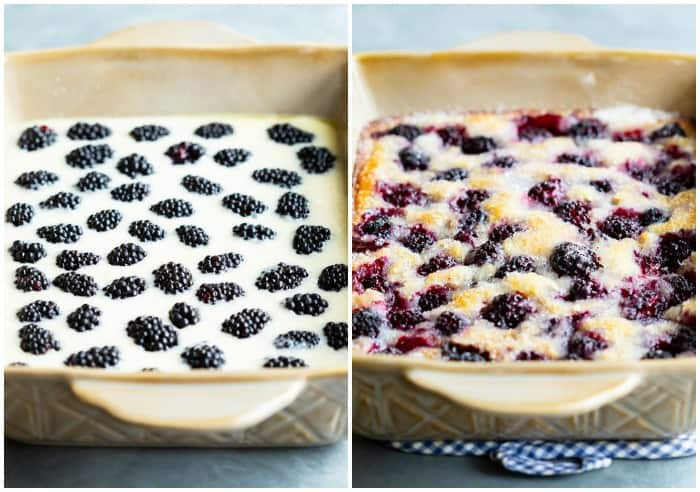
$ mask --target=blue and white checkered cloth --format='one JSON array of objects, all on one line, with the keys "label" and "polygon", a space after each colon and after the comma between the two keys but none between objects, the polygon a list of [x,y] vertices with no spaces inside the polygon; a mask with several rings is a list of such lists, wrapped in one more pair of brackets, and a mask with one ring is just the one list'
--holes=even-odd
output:
[{"label": "blue and white checkered cloth", "polygon": [[510,471],[535,476],[552,476],[578,474],[607,467],[612,464],[613,459],[642,459],[653,460],[691,456],[695,455],[695,433],[688,433],[669,440],[645,441],[471,441],[400,441],[388,442],[391,447],[402,452],[431,455],[474,456],[489,456]]}]

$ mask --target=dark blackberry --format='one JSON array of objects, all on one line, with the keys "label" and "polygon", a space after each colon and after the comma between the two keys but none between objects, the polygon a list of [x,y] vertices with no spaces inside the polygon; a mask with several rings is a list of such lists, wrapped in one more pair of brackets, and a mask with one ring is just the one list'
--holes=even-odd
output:
[{"label": "dark blackberry", "polygon": [[439,285],[432,285],[422,294],[420,296],[418,300],[418,306],[422,312],[431,311],[436,308],[449,303],[451,296],[451,288]]},{"label": "dark blackberry", "polygon": [[378,185],[378,190],[385,201],[390,204],[396,207],[404,207],[411,204],[420,205],[425,205],[428,201],[428,196],[419,187],[409,183],[403,183],[389,184],[381,182]]},{"label": "dark blackberry", "polygon": [[425,317],[423,316],[422,311],[411,309],[406,309],[404,310],[394,310],[389,312],[387,317],[391,328],[404,331],[412,330],[417,325],[425,321]]},{"label": "dark blackberry", "polygon": [[564,199],[564,188],[563,184],[559,178],[550,178],[545,181],[539,183],[530,188],[528,192],[528,197],[546,206],[554,206]]},{"label": "dark blackberry", "polygon": [[344,322],[327,322],[323,329],[323,333],[326,339],[326,344],[335,350],[337,350],[348,347],[348,325]]},{"label": "dark blackberry", "polygon": [[435,243],[436,239],[435,235],[421,224],[415,224],[406,235],[399,239],[400,243],[410,250],[416,253],[420,253],[425,249]]},{"label": "dark blackberry", "polygon": [[263,168],[253,171],[251,177],[256,181],[262,183],[269,183],[284,188],[292,188],[301,184],[302,180],[301,176],[296,172],[275,168]]},{"label": "dark blackberry", "polygon": [[517,292],[504,294],[497,296],[485,307],[480,311],[483,318],[491,322],[498,328],[516,328],[527,316],[535,311],[534,305],[522,294]]},{"label": "dark blackberry", "polygon": [[515,233],[520,232],[526,230],[526,227],[524,225],[517,223],[503,223],[493,227],[489,234],[489,240],[496,242],[502,242],[514,235]]},{"label": "dark blackberry", "polygon": [[97,264],[100,261],[101,257],[90,252],[80,252],[76,250],[64,250],[56,256],[56,265],[60,268],[65,270],[74,271],[79,269],[85,266],[89,266]]},{"label": "dark blackberry", "polygon": [[237,284],[232,282],[223,282],[221,283],[204,283],[200,285],[196,293],[197,298],[202,302],[206,304],[215,304],[220,301],[227,302],[241,296],[245,295],[245,291]]},{"label": "dark blackberry", "polygon": [[642,227],[637,220],[626,217],[616,214],[612,214],[607,217],[600,223],[598,225],[599,230],[608,236],[618,240],[621,239],[636,237],[640,234]]},{"label": "dark blackberry", "polygon": [[197,345],[186,348],[181,354],[181,358],[193,369],[215,369],[219,368],[225,364],[224,352],[215,345],[202,344]]},{"label": "dark blackberry", "polygon": [[293,240],[293,247],[297,254],[307,255],[316,252],[322,252],[324,244],[326,241],[330,240],[331,234],[331,230],[323,226],[311,225],[302,225],[297,228]]},{"label": "dark blackberry", "polygon": [[111,190],[111,195],[113,199],[124,202],[141,201],[150,194],[150,187],[147,183],[135,182],[133,183],[123,184]]},{"label": "dark blackberry", "polygon": [[9,250],[12,257],[15,262],[24,263],[35,263],[47,255],[46,251],[41,243],[23,242],[24,241],[14,240]]},{"label": "dark blackberry", "polygon": [[591,210],[591,204],[588,202],[573,200],[560,203],[553,208],[553,212],[564,221],[572,224],[580,228],[583,228],[590,223],[590,219],[589,214]]},{"label": "dark blackberry", "polygon": [[41,238],[51,243],[65,243],[63,244],[73,243],[79,240],[83,233],[82,227],[72,224],[61,224],[47,226],[43,226],[37,229],[37,235]]},{"label": "dark blackberry", "polygon": [[105,209],[89,216],[87,220],[87,227],[99,232],[104,232],[116,228],[122,220],[122,213],[115,209]]},{"label": "dark blackberry", "polygon": [[467,136],[466,128],[462,125],[451,125],[438,129],[436,132],[442,142],[444,146],[456,146],[461,147],[462,143]]},{"label": "dark blackberry", "polygon": [[98,287],[94,279],[89,275],[72,272],[59,274],[53,281],[53,285],[66,292],[76,296],[85,297],[90,297],[96,294],[98,290]]},{"label": "dark blackberry", "polygon": [[317,284],[321,290],[338,292],[347,287],[348,283],[348,270],[346,264],[333,264],[324,268],[319,276]]},{"label": "dark blackberry", "polygon": [[82,122],[78,122],[70,127],[67,133],[68,138],[72,140],[97,140],[109,137],[111,134],[111,130],[107,127],[98,123],[93,123],[93,124]]},{"label": "dark blackberry", "polygon": [[447,170],[436,173],[432,180],[436,181],[439,180],[452,181],[450,182],[461,181],[468,179],[469,173],[466,169],[460,168],[452,168]]},{"label": "dark blackberry", "polygon": [[439,315],[435,321],[435,328],[441,333],[446,336],[451,336],[461,332],[467,325],[467,320],[459,314],[449,311],[445,311]]},{"label": "dark blackberry", "polygon": [[15,184],[29,190],[36,190],[44,186],[53,184],[59,180],[59,176],[54,173],[44,170],[39,170],[37,171],[31,171],[22,173],[15,181]]},{"label": "dark blackberry", "polygon": [[120,354],[119,349],[115,346],[103,346],[101,347],[93,347],[84,351],[79,351],[70,355],[63,363],[67,366],[75,366],[95,368],[105,368],[117,365],[120,359]]},{"label": "dark blackberry", "polygon": [[33,151],[47,147],[55,143],[57,136],[56,131],[45,125],[35,125],[24,130],[18,140],[17,144],[22,150]]},{"label": "dark blackberry", "polygon": [[230,334],[238,338],[247,338],[260,332],[271,319],[269,315],[263,310],[255,308],[248,308],[232,315],[222,323],[222,332]]},{"label": "dark blackberry", "polygon": [[308,200],[303,196],[293,192],[287,192],[280,197],[277,205],[276,212],[282,216],[288,216],[294,219],[305,219],[310,214]]},{"label": "dark blackberry", "polygon": [[278,143],[289,145],[294,145],[300,143],[308,143],[312,141],[315,136],[311,133],[303,130],[287,123],[276,124],[266,130],[270,139]]},{"label": "dark blackberry", "polygon": [[221,185],[203,177],[191,175],[185,175],[181,182],[182,186],[187,190],[194,193],[205,195],[212,195],[220,193],[223,189]]},{"label": "dark blackberry", "polygon": [[352,312],[352,338],[355,339],[364,336],[375,338],[379,335],[380,329],[383,323],[383,319],[381,315],[372,309],[360,309]]},{"label": "dark blackberry", "polygon": [[412,171],[416,170],[421,171],[427,170],[429,166],[430,157],[426,154],[410,147],[407,147],[398,152],[398,158],[404,171]]},{"label": "dark blackberry", "polygon": [[686,133],[678,123],[674,122],[672,123],[668,123],[657,129],[653,131],[650,135],[650,139],[653,141],[672,137],[676,136],[685,137]]},{"label": "dark blackberry", "polygon": [[164,292],[168,294],[175,294],[183,292],[189,289],[193,284],[193,278],[191,273],[186,267],[181,264],[172,262],[169,262],[160,266],[152,272],[154,276],[154,285],[159,288]]},{"label": "dark blackberry", "polygon": [[34,216],[34,209],[31,205],[24,203],[15,203],[6,210],[6,222],[11,223],[17,227],[31,222]]},{"label": "dark blackberry", "polygon": [[234,129],[230,124],[217,122],[213,122],[201,126],[197,128],[194,132],[199,137],[207,139],[218,139],[228,135],[232,135],[234,133]]},{"label": "dark blackberry", "polygon": [[99,308],[87,304],[83,304],[67,316],[67,323],[70,328],[78,332],[89,331],[99,326],[102,312]]},{"label": "dark blackberry", "polygon": [[60,315],[60,311],[58,305],[52,301],[36,300],[22,307],[16,314],[19,321],[24,322],[38,322],[45,319],[52,319]]},{"label": "dark blackberry", "polygon": [[669,218],[668,214],[662,210],[658,208],[650,208],[643,212],[642,212],[638,218],[638,221],[641,226],[646,227],[650,225],[655,223],[666,222]]},{"label": "dark blackberry", "polygon": [[512,156],[508,155],[504,155],[500,156],[497,156],[492,159],[484,164],[484,166],[489,167],[498,167],[504,169],[508,169],[513,167],[517,163],[516,159]]},{"label": "dark blackberry", "polygon": [[203,273],[214,273],[218,274],[237,267],[243,260],[242,255],[235,253],[223,253],[225,254],[213,255],[208,255],[198,263],[198,269]]},{"label": "dark blackberry", "polygon": [[504,278],[509,272],[534,272],[536,269],[535,261],[531,257],[522,255],[518,255],[508,259],[496,272],[495,277],[500,278]]},{"label": "dark blackberry", "polygon": [[200,227],[192,225],[182,225],[176,228],[176,232],[179,238],[182,243],[192,247],[205,246],[209,243],[209,235]]},{"label": "dark blackberry", "polygon": [[578,142],[590,139],[596,139],[605,138],[607,135],[607,126],[599,120],[592,118],[580,120],[576,123],[570,126],[568,130],[568,135]]},{"label": "dark blackberry", "polygon": [[150,210],[158,215],[169,218],[180,217],[190,217],[194,212],[193,205],[189,202],[181,199],[169,198],[160,201],[151,206]]},{"label": "dark blackberry", "polygon": [[301,367],[307,367],[306,362],[301,359],[295,357],[289,356],[278,356],[273,358],[267,358],[262,366],[265,368],[278,368]]},{"label": "dark blackberry", "polygon": [[200,314],[198,309],[183,302],[178,302],[173,305],[169,312],[169,319],[176,327],[181,329],[187,326],[194,325],[200,321]]},{"label": "dark blackberry", "polygon": [[118,162],[116,167],[118,171],[132,178],[136,178],[138,176],[145,176],[153,174],[154,172],[153,166],[149,163],[145,156],[133,153],[125,157],[121,158]]},{"label": "dark blackberry", "polygon": [[185,141],[172,145],[166,150],[165,155],[169,157],[174,165],[175,164],[196,163],[206,152],[203,147],[195,143]]},{"label": "dark blackberry", "polygon": [[251,155],[250,151],[240,148],[230,148],[226,149],[223,149],[217,152],[213,157],[214,161],[223,166],[228,167],[233,167],[248,160]]},{"label": "dark blackberry", "polygon": [[97,165],[102,164],[112,157],[114,153],[110,146],[106,144],[101,144],[95,145],[90,144],[74,149],[65,156],[65,160],[68,165],[75,168],[84,169],[91,168]]},{"label": "dark blackberry", "polygon": [[410,142],[414,140],[424,132],[418,127],[413,125],[405,124],[400,124],[383,133],[385,135],[393,135],[400,136],[406,139]]},{"label": "dark blackberry", "polygon": [[670,272],[674,272],[678,270],[687,257],[688,258],[695,249],[695,232],[690,233],[690,231],[682,230],[677,233],[667,233],[661,236],[659,247],[659,253],[664,270]]},{"label": "dark blackberry", "polygon": [[259,240],[272,239],[276,237],[276,233],[271,229],[262,225],[258,224],[241,223],[233,227],[233,234],[245,240],[250,240],[255,239]]},{"label": "dark blackberry", "polygon": [[487,241],[470,251],[465,258],[465,265],[474,265],[481,266],[485,264],[497,264],[502,262],[504,257],[503,251],[500,244],[492,241]]},{"label": "dark blackberry", "polygon": [[491,360],[489,352],[480,349],[473,345],[464,345],[453,342],[449,342],[442,347],[442,356],[451,361],[474,362],[487,362]]},{"label": "dark blackberry", "polygon": [[587,247],[581,245],[567,242],[556,245],[549,257],[549,263],[554,272],[560,276],[583,277],[587,277],[594,271],[601,267],[600,261],[595,253]]},{"label": "dark blackberry", "polygon": [[132,138],[138,142],[147,141],[155,141],[162,137],[169,135],[170,133],[168,129],[162,126],[154,125],[144,125],[133,128],[129,134]]},{"label": "dark blackberry", "polygon": [[309,331],[293,330],[279,335],[274,339],[273,343],[276,349],[306,348],[310,348],[314,347],[320,343],[320,337],[315,333]]},{"label": "dark blackberry", "polygon": [[134,297],[144,292],[146,288],[146,281],[140,277],[134,276],[127,276],[115,279],[109,284],[103,288],[103,290],[107,296],[113,299],[122,299]]},{"label": "dark blackberry", "polygon": [[281,290],[288,290],[298,287],[308,275],[307,270],[300,266],[291,265],[280,262],[274,267],[264,271],[257,277],[255,284],[257,288],[271,292],[275,292]]},{"label": "dark blackberry", "polygon": [[41,291],[47,289],[49,285],[47,277],[40,271],[35,268],[27,266],[21,266],[15,270],[15,278],[14,283],[17,289],[25,292],[36,291]]},{"label": "dark blackberry", "polygon": [[591,278],[583,278],[579,277],[574,279],[566,296],[565,295],[565,300],[570,301],[585,300],[585,299],[602,297],[607,294],[607,290],[597,281]]},{"label": "dark blackberry", "polygon": [[568,341],[568,352],[567,359],[576,360],[593,360],[596,352],[607,348],[608,344],[602,336],[595,332],[576,330]]},{"label": "dark blackberry", "polygon": [[51,209],[61,208],[64,209],[75,209],[80,203],[81,199],[78,195],[68,192],[59,192],[49,197],[45,200],[39,203],[40,208]]},{"label": "dark blackberry", "polygon": [[298,315],[305,315],[318,316],[324,313],[328,306],[328,302],[319,295],[314,293],[305,293],[303,294],[295,294],[291,297],[285,299],[285,307]]},{"label": "dark blackberry", "polygon": [[607,193],[611,192],[613,188],[611,182],[607,180],[593,180],[588,183],[592,186],[598,191],[602,193]]},{"label": "dark blackberry", "polygon": [[42,328],[35,324],[27,324],[19,330],[20,343],[20,347],[24,352],[36,355],[40,355],[52,350],[59,350],[60,346],[51,332]]},{"label": "dark blackberry", "polygon": [[131,223],[128,230],[130,235],[137,238],[143,242],[153,242],[161,240],[165,237],[165,230],[156,224],[153,223],[148,220],[138,220]]},{"label": "dark blackberry", "polygon": [[558,156],[555,161],[556,163],[569,164],[574,164],[586,167],[594,167],[598,166],[598,162],[590,155],[582,155],[569,153],[565,153]]},{"label": "dark blackberry", "polygon": [[223,198],[222,203],[224,206],[233,212],[244,217],[249,217],[249,216],[263,213],[267,207],[263,202],[257,200],[252,196],[239,193],[233,193]]},{"label": "dark blackberry", "polygon": [[494,139],[487,137],[478,136],[472,137],[465,138],[461,145],[462,153],[469,155],[474,155],[488,152],[497,148],[498,146]]},{"label": "dark blackberry", "polygon": [[75,186],[79,190],[83,192],[100,190],[108,188],[111,181],[111,178],[106,174],[95,171],[91,171],[79,179]]},{"label": "dark blackberry", "polygon": [[486,200],[490,197],[490,193],[486,190],[482,189],[470,189],[461,193],[457,199],[453,201],[452,207],[457,209],[460,213],[465,213],[470,211],[479,209],[482,202]]},{"label": "dark blackberry", "polygon": [[419,266],[416,270],[418,274],[422,276],[426,276],[437,271],[450,268],[457,265],[456,260],[452,257],[447,255],[441,254],[432,257],[425,263]]},{"label": "dark blackberry", "polygon": [[178,336],[176,331],[171,327],[163,322],[160,318],[152,316],[140,316],[135,319],[128,322],[126,330],[128,336],[138,345],[150,352],[167,350],[178,344]]},{"label": "dark blackberry", "polygon": [[140,246],[134,243],[123,243],[110,251],[107,256],[108,264],[116,266],[129,266],[138,263],[146,257],[146,251]]}]

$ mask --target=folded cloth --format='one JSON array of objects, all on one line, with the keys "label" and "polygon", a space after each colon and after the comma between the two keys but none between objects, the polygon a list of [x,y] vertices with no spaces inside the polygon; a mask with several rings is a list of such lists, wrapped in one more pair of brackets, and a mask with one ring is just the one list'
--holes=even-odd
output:
[{"label": "folded cloth", "polygon": [[665,440],[627,441],[543,441],[539,440],[523,441],[394,441],[388,443],[390,447],[403,452],[430,455],[476,456],[488,455],[508,470],[522,474],[538,476],[552,476],[578,474],[611,466],[613,459],[642,459],[653,460],[691,456],[695,455],[695,433],[689,433]]}]

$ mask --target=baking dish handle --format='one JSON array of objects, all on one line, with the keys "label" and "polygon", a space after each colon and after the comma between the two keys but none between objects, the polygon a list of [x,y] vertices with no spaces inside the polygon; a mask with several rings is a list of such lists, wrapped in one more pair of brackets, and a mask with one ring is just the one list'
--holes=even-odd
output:
[{"label": "baking dish handle", "polygon": [[92,46],[166,46],[171,47],[175,46],[194,47],[221,47],[242,46],[255,44],[255,40],[247,37],[222,24],[202,21],[166,21],[140,24],[128,27],[114,32],[91,43]]},{"label": "baking dish handle", "polygon": [[74,379],[69,383],[73,393],[85,403],[101,408],[120,420],[140,425],[189,430],[243,430],[259,423],[291,404],[302,392],[306,384],[305,379],[204,383],[174,383],[128,382],[82,379]]},{"label": "baking dish handle", "polygon": [[405,377],[414,384],[465,406],[486,412],[512,415],[535,416],[570,416],[592,411],[621,398],[629,393],[641,383],[643,377],[636,373],[576,374],[527,373],[513,374],[502,373],[498,374],[448,372],[424,369],[412,369],[405,372]]},{"label": "baking dish handle", "polygon": [[482,36],[456,47],[455,50],[470,51],[510,51],[514,50],[523,51],[580,51],[601,49],[600,47],[584,36],[570,33],[541,31],[510,31]]}]

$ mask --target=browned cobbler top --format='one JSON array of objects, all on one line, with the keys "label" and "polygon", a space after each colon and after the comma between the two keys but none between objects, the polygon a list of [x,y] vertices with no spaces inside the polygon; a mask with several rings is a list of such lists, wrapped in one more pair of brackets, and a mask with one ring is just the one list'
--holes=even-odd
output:
[{"label": "browned cobbler top", "polygon": [[363,133],[355,176],[353,232],[353,342],[355,351],[468,361],[579,359],[598,360],[630,360],[695,354],[695,148],[693,124],[672,114],[642,108],[620,107],[593,111],[421,114],[374,123]]}]

